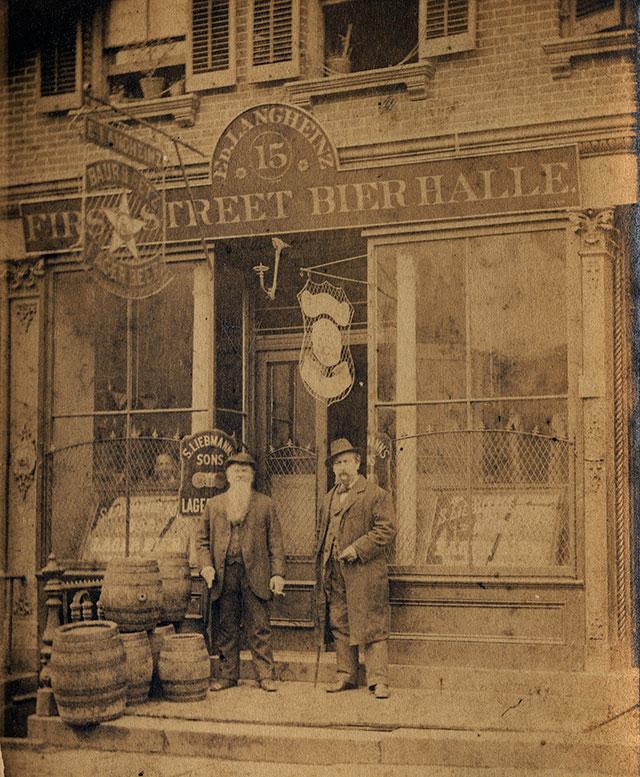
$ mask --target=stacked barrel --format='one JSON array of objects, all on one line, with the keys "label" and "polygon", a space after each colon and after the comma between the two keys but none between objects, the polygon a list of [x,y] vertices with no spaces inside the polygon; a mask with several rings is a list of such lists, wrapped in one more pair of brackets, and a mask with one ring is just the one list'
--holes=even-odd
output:
[{"label": "stacked barrel", "polygon": [[175,553],[155,559],[131,558],[111,560],[106,569],[99,603],[105,620],[79,622],[61,626],[56,632],[52,647],[51,670],[52,686],[60,715],[68,724],[86,726],[110,720],[123,714],[125,706],[144,703],[152,692],[173,701],[194,701],[206,698],[209,682],[209,656],[202,635],[197,633],[176,634],[175,626],[185,618],[191,595],[191,578],[187,555]]}]

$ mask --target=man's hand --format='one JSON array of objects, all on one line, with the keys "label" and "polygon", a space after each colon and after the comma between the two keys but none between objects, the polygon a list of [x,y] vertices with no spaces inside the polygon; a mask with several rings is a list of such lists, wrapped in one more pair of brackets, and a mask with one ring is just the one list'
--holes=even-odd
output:
[{"label": "man's hand", "polygon": [[353,545],[349,545],[340,553],[338,557],[339,559],[349,563],[354,562],[358,560],[358,555],[356,550]]},{"label": "man's hand", "polygon": [[270,578],[270,589],[273,594],[279,596],[285,596],[284,592],[285,580],[282,576],[275,575]]},{"label": "man's hand", "polygon": [[200,576],[204,579],[209,589],[212,587],[213,582],[215,578],[215,569],[211,566],[207,566],[202,568],[200,572]]}]

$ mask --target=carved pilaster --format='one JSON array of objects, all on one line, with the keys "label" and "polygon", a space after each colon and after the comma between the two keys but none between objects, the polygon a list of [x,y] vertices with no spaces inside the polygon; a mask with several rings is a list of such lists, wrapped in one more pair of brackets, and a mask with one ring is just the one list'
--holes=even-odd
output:
[{"label": "carved pilaster", "polygon": [[31,324],[37,312],[37,307],[35,302],[24,302],[16,305],[16,316],[22,327],[24,334],[28,333]]},{"label": "carved pilaster", "polygon": [[9,262],[6,269],[6,273],[9,289],[11,293],[30,291],[35,289],[39,280],[45,273],[45,267],[43,258],[36,260],[24,260],[17,262]]},{"label": "carved pilaster", "polygon": [[57,628],[62,624],[62,579],[63,569],[59,567],[54,554],[50,554],[47,565],[38,575],[44,582],[45,605],[47,610],[45,627],[42,637],[42,643],[40,651],[40,672],[36,711],[38,715],[48,716],[57,715],[57,710],[51,687],[51,678],[49,664],[51,656],[53,639]]},{"label": "carved pilaster", "polygon": [[25,422],[18,434],[18,438],[16,442],[13,446],[10,454],[12,473],[18,489],[24,501],[30,488],[34,481],[37,459],[37,455],[35,441],[35,434],[26,422]]},{"label": "carved pilaster", "polygon": [[611,309],[613,210],[609,208],[600,210],[590,209],[572,212],[570,216],[570,229],[574,236],[572,241],[577,257],[581,280],[582,298],[582,369],[579,379],[579,393],[582,400],[583,454],[584,561],[586,626],[586,662],[589,669],[602,670],[607,668],[609,659],[608,564],[607,496],[610,473],[611,416],[610,376],[611,350]]}]

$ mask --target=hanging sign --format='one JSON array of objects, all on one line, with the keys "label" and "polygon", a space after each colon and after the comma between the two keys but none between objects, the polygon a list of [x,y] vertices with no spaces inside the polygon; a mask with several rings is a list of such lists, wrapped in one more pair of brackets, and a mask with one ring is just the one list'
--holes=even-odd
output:
[{"label": "hanging sign", "polygon": [[97,161],[86,166],[84,178],[83,207],[83,257],[99,284],[121,297],[138,299],[148,297],[160,291],[171,279],[164,257],[165,234],[164,227],[164,194],[156,189],[139,170],[115,159]]},{"label": "hanging sign", "polygon": [[121,129],[99,121],[87,115],[84,121],[84,136],[85,140],[92,142],[101,147],[107,148],[149,168],[161,168],[165,162],[165,155],[161,150],[141,140]]},{"label": "hanging sign", "polygon": [[181,469],[181,479],[179,495],[180,513],[187,515],[198,515],[203,512],[207,500],[222,491],[226,484],[224,465],[228,457],[236,451],[237,445],[235,438],[218,429],[196,433],[181,440],[180,447]]},{"label": "hanging sign", "polygon": [[324,400],[329,404],[342,400],[349,394],[354,382],[354,365],[347,339],[354,310],[343,289],[325,281],[321,284],[308,280],[298,297],[303,317],[304,333],[300,357],[300,374],[309,393],[316,398]]}]

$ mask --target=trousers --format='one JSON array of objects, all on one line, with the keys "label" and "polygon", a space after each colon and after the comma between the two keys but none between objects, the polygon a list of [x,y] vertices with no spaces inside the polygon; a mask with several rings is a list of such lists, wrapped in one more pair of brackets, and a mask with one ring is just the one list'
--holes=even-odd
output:
[{"label": "trousers", "polygon": [[243,628],[251,652],[254,669],[258,681],[265,679],[274,679],[274,663],[271,645],[271,635],[269,603],[255,595],[249,586],[244,565],[241,561],[226,564],[222,591],[219,599],[215,602],[214,621],[217,633],[217,641],[220,654],[220,679],[238,680],[240,671],[240,633]]},{"label": "trousers", "polygon": [[366,668],[366,680],[368,687],[372,688],[377,684],[388,684],[388,640],[386,639],[358,646],[349,644],[349,625],[345,583],[339,561],[331,557],[327,563],[328,569],[326,590],[329,603],[329,625],[336,644],[336,659],[338,679],[357,685],[359,657],[359,646],[364,654],[362,657]]}]

